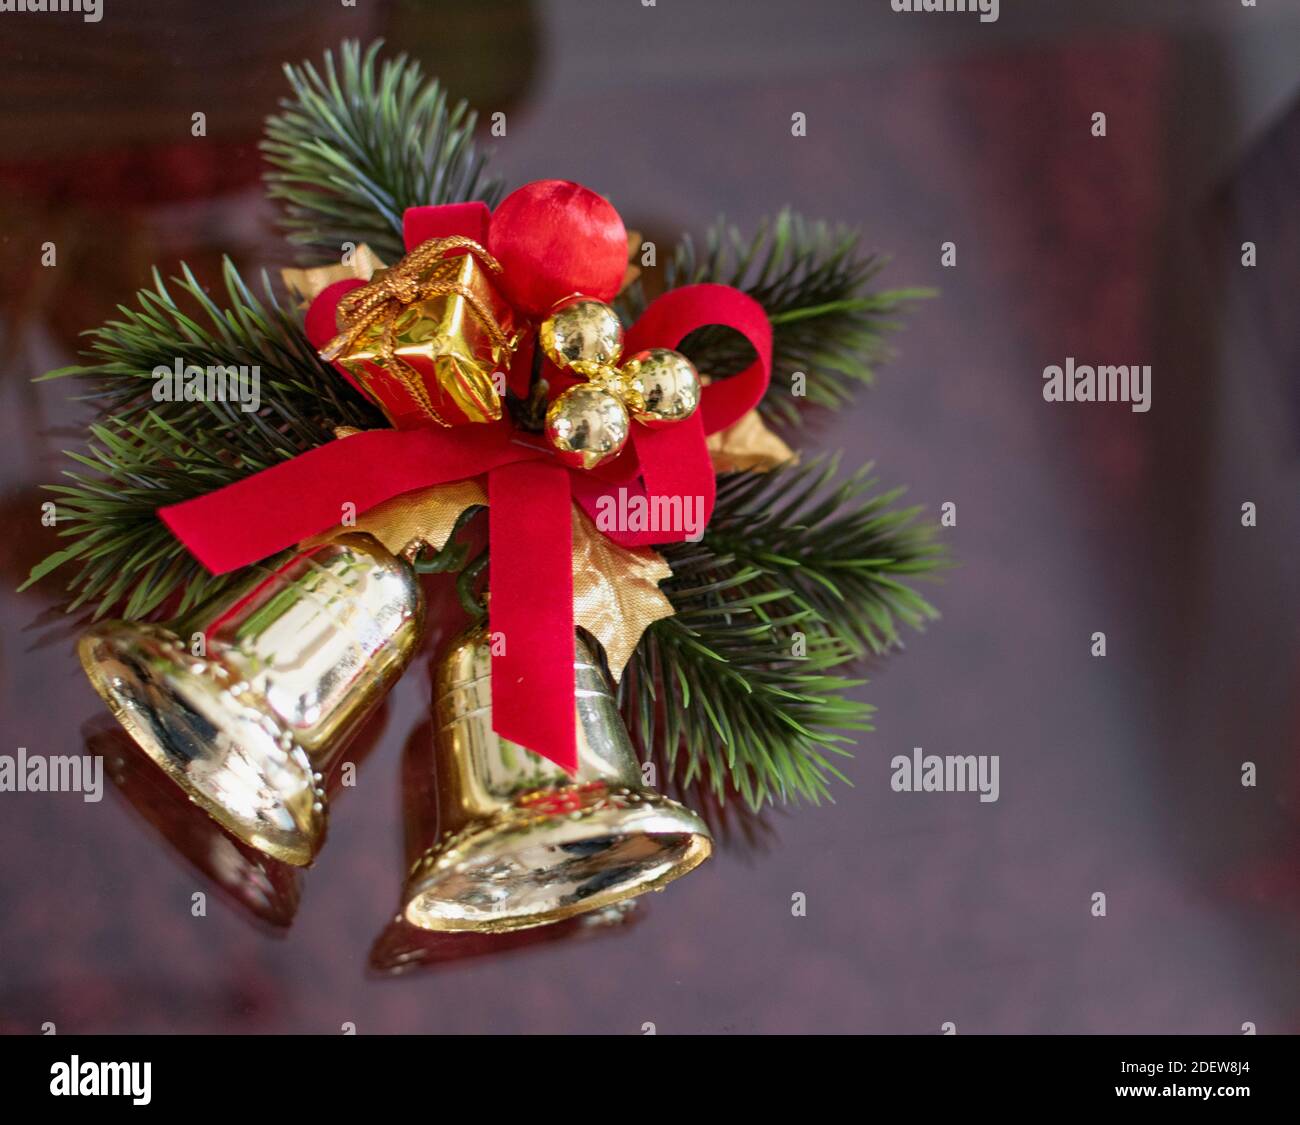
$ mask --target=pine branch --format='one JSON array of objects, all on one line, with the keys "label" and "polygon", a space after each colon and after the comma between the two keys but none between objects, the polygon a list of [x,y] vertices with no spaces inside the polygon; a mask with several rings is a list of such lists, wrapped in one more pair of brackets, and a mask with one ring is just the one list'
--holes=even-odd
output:
[{"label": "pine branch", "polygon": [[156,516],[155,509],[221,486],[240,476],[224,460],[208,457],[201,448],[183,448],[179,467],[157,457],[161,449],[186,440],[154,415],[138,425],[95,425],[87,454],[67,453],[73,460],[91,472],[64,471],[69,484],[46,486],[55,495],[61,537],[72,539],[71,544],[36,564],[23,588],[67,563],[79,567],[68,583],[70,612],[86,604],[94,605],[96,619],[115,606],[124,618],[149,616],[179,593],[178,613],[246,577],[244,572],[218,577],[210,576]]},{"label": "pine branch", "polygon": [[[868,650],[877,653],[898,642],[898,621],[919,628],[936,613],[907,583],[946,564],[928,526],[915,523],[916,509],[894,509],[898,491],[875,494],[866,470],[831,488],[835,462],[759,473],[728,474],[720,478],[716,509],[700,543],[663,548],[674,575],[663,587],[677,614],[648,628],[620,683],[620,696],[630,731],[643,752],[666,761],[678,786],[707,783],[721,802],[731,787],[754,809],[769,801],[828,797],[830,777],[841,777],[830,756],[845,754],[842,730],[865,730],[869,708],[844,696],[861,681],[844,678],[843,669]],[[796,634],[803,635],[804,656],[796,655]]]},{"label": "pine branch", "polygon": [[[333,435],[322,427],[339,423],[377,425],[381,417],[332,367],[321,360],[303,332],[300,311],[281,305],[265,272],[261,277],[262,297],[257,296],[228,258],[221,269],[226,305],[217,303],[184,262],[170,286],[155,269],[152,287],[137,291],[135,307],[119,306],[120,317],[86,334],[91,342],[86,355],[93,363],[62,368],[41,376],[42,381],[69,376],[85,378],[88,386],[83,398],[96,404],[104,417],[119,422],[137,422],[146,414],[155,412],[198,441],[218,435],[235,454],[279,458],[310,448]],[[185,365],[259,367],[263,405],[271,414],[243,412],[239,404],[189,401],[156,402],[154,367],[171,367],[178,359]]]},{"label": "pine branch", "polygon": [[[676,613],[648,628],[620,682],[620,697],[629,727],[644,756],[661,755],[681,786],[705,781],[721,800],[732,787],[751,808],[799,797],[817,802],[830,796],[829,778],[845,780],[832,758],[848,754],[846,731],[868,731],[869,706],[846,697],[845,693],[864,681],[848,679],[833,671],[852,656],[846,644],[819,627],[809,610],[773,617],[765,608],[780,595],[747,588],[758,572],[689,544],[666,551],[675,572],[666,589]],[[793,633],[807,637],[806,655],[795,656]]]},{"label": "pine branch", "polygon": [[787,591],[792,607],[809,610],[858,655],[879,654],[900,644],[899,623],[918,630],[938,614],[906,581],[928,575],[947,566],[945,549],[934,540],[934,526],[916,521],[921,509],[895,507],[903,488],[877,493],[870,463],[836,485],[837,457],[760,473],[736,473],[720,476],[716,508],[702,539],[706,547],[762,571],[755,588]]},{"label": "pine branch", "polygon": [[[768,420],[785,426],[801,422],[800,402],[834,409],[848,402],[856,386],[873,382],[875,366],[891,354],[885,340],[910,302],[932,295],[925,289],[870,290],[885,262],[879,255],[861,252],[859,232],[807,220],[787,209],[761,222],[752,238],[747,239],[734,227],[720,221],[707,231],[702,251],[687,236],[677,247],[666,268],[666,288],[702,282],[724,283],[741,289],[762,303],[774,328],[772,385],[759,408]],[[680,347],[701,370],[714,377],[735,374],[753,361],[753,350],[736,333],[719,328],[704,328],[688,337]],[[619,305],[630,322],[643,309],[646,297],[638,284],[626,291]],[[805,374],[804,395],[792,394],[795,372]]]},{"label": "pine branch", "polygon": [[403,255],[402,214],[408,207],[479,200],[493,206],[501,194],[500,181],[484,177],[485,157],[471,140],[477,117],[463,100],[451,104],[438,81],[426,78],[418,63],[404,55],[377,63],[381,40],[363,50],[357,41],[344,42],[337,65],[332,52],[326,51],[320,71],[308,62],[284,68],[294,96],[282,99],[280,111],[268,118],[261,148],[271,169],[264,175],[269,197],[283,204],[282,223],[291,242],[303,247],[302,260],[315,263],[338,260],[344,243],[366,243],[385,261],[394,262]]},{"label": "pine branch", "polygon": [[[154,514],[158,507],[195,497],[333,439],[335,425],[371,428],[384,424],[379,413],[317,356],[298,324],[298,313],[279,304],[264,274],[264,298],[257,297],[228,259],[224,264],[225,307],[212,300],[185,264],[170,286],[155,271],[153,288],[139,291],[134,308],[120,306],[121,316],[89,334],[88,364],[59,369],[42,378],[74,377],[86,382],[85,398],[99,405],[104,421],[92,426],[87,450],[67,453],[77,467],[63,472],[70,484],[48,486],[55,494],[59,536],[72,542],[34,567],[27,585],[67,563],[80,564],[67,589],[74,595],[68,609],[94,604],[97,617],[121,601],[125,617],[149,615],[180,590],[184,608],[213,593],[227,582],[210,577]],[[207,400],[154,401],[154,367],[172,368],[178,359],[183,365],[259,368],[260,409],[246,412],[239,403]]]}]

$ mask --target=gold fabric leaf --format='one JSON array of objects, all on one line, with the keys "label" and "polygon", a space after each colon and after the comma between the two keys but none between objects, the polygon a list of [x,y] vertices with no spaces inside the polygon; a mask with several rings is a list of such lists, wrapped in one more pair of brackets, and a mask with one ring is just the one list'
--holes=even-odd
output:
[{"label": "gold fabric leaf", "polygon": [[288,292],[299,299],[301,306],[305,307],[327,287],[341,280],[356,278],[368,282],[376,270],[383,269],[384,265],[365,243],[355,247],[350,263],[301,269],[295,268],[285,268],[281,270],[281,278]]},{"label": "gold fabric leaf", "polygon": [[353,531],[370,533],[395,555],[412,552],[423,543],[436,550],[445,545],[460,514],[471,505],[487,503],[486,493],[479,481],[471,479],[411,491],[395,497],[359,515],[354,526],[340,527],[307,541],[306,547],[327,541],[341,532]]},{"label": "gold fabric leaf", "polygon": [[797,454],[777,435],[766,426],[757,410],[751,410],[730,426],[708,436],[706,440],[715,472],[746,471],[767,471],[786,462],[797,461]]},{"label": "gold fabric leaf", "polygon": [[619,679],[645,628],[655,621],[673,614],[672,605],[657,584],[672,574],[664,558],[650,548],[623,548],[601,533],[587,514],[574,504],[572,512],[574,614],[576,624],[588,630],[603,645],[613,680]]},{"label": "gold fabric leaf", "polygon": [[639,231],[627,230],[628,246],[628,262],[622,282],[619,289],[620,294],[626,290],[641,274],[641,269],[636,260],[640,252],[642,236]]}]

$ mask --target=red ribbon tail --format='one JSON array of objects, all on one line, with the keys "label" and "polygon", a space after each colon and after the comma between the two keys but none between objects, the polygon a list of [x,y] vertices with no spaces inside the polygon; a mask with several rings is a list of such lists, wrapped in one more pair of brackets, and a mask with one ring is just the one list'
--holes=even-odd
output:
[{"label": "red ribbon tail", "polygon": [[512,440],[512,430],[505,424],[460,427],[450,430],[375,430],[333,441],[204,495],[160,509],[158,514],[178,538],[211,572],[219,574],[256,562],[313,535],[338,526],[345,515],[361,513],[404,492],[479,475],[497,465],[546,455]]},{"label": "red ribbon tail", "polygon": [[498,735],[538,753],[573,774],[578,767],[575,709],[575,629],[573,612],[571,492],[568,472],[554,463],[527,461],[497,467],[489,473],[489,532],[491,547],[490,605],[493,729]]}]

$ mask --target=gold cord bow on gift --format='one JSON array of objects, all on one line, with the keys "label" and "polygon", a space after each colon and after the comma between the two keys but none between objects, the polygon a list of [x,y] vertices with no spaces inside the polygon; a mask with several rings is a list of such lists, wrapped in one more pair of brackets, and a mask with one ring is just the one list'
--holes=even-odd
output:
[{"label": "gold cord bow on gift", "polygon": [[[368,364],[389,374],[429,422],[450,426],[434,404],[424,378],[405,356],[421,356],[433,363],[435,379],[471,422],[500,418],[500,399],[490,369],[506,359],[517,343],[510,308],[499,299],[485,273],[500,274],[501,265],[481,244],[467,237],[456,236],[426,241],[389,269],[376,271],[369,283],[345,295],[338,305],[339,333],[319,352],[323,359],[341,363],[383,406],[383,400]],[[448,251],[465,249],[467,253],[447,258]]]}]

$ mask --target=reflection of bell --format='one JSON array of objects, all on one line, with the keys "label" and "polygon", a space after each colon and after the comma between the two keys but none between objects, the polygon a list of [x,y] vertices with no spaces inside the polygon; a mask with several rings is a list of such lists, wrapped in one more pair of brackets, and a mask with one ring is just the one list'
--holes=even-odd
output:
[{"label": "reflection of bell", "polygon": [[489,635],[482,625],[459,638],[439,663],[435,674],[432,770],[436,777],[437,823],[431,833],[408,833],[408,844],[426,848],[413,863],[404,894],[406,921],[425,929],[499,932],[541,925],[600,908],[665,885],[704,861],[713,848],[707,827],[695,814],[644,785],[630,741],[605,678],[586,643],[578,638],[575,663],[579,766],[575,775],[492,732]]},{"label": "reflection of bell", "polygon": [[79,654],[91,681],[137,744],[198,804],[235,836],[277,859],[300,866],[310,863],[323,841],[326,823],[324,778],[348,740],[401,672],[419,642],[424,603],[414,571],[368,535],[350,533],[300,553],[243,589],[166,626],[114,621],[94,627],[79,643]]},{"label": "reflection of bell", "polygon": [[437,932],[414,927],[399,916],[384,930],[371,949],[369,967],[377,976],[392,977],[419,971],[447,968],[472,959],[510,954],[558,941],[578,941],[619,934],[639,923],[647,911],[635,900],[626,900],[545,926],[537,926],[505,932]]},{"label": "reflection of bell", "polygon": [[183,861],[255,922],[271,924],[280,932],[294,921],[301,895],[302,870],[280,862],[232,837],[170,781],[119,726],[103,729],[110,721],[103,715],[87,726],[86,753],[103,758],[106,775],[126,802],[169,845],[173,857]]}]

